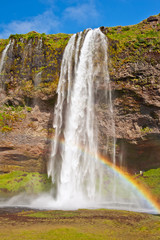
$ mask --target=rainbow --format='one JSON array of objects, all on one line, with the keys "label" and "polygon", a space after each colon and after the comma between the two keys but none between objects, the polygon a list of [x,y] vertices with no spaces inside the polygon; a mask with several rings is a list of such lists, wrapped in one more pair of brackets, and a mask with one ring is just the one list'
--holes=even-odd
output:
[{"label": "rainbow", "polygon": [[[119,176],[120,176],[122,180],[123,180],[127,183],[131,184],[132,187],[136,189],[143,199],[145,199],[152,209],[154,209],[157,214],[159,214],[160,212],[160,203],[156,197],[152,195],[150,191],[143,185],[139,182],[131,175],[127,172],[123,170],[119,167],[113,164],[108,157],[105,157],[100,154],[99,153],[95,159],[99,161],[109,168],[115,173]],[[80,144],[77,148],[84,153],[85,151],[93,158],[95,158],[92,153],[83,146],[80,146]],[[65,144],[65,142],[64,138],[59,138],[59,140],[58,140],[60,144]],[[54,141],[54,137],[52,137],[53,142]]]},{"label": "rainbow", "polygon": [[160,203],[158,201],[151,193],[147,188],[135,179],[127,172],[121,169],[119,169],[121,168],[112,164],[109,159],[99,154],[98,157],[98,158],[102,163],[106,165],[122,177],[122,179],[130,183],[133,187],[137,189],[137,190],[150,205],[154,208],[157,213],[160,213]]}]

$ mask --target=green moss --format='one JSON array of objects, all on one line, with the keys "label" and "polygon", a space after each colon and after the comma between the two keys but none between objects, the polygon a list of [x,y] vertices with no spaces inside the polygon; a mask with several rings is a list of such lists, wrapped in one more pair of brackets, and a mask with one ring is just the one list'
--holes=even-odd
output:
[{"label": "green moss", "polygon": [[152,132],[152,129],[148,127],[145,127],[141,128],[141,130],[142,133],[147,133]]},{"label": "green moss", "polygon": [[122,45],[127,41],[136,41],[140,39],[144,39],[147,40],[147,38],[153,39],[155,38],[159,38],[160,36],[160,32],[155,29],[151,29],[153,28],[149,25],[144,24],[146,23],[138,23],[140,24],[130,26],[122,27],[121,30],[117,29],[117,27],[112,27],[108,28],[107,36],[111,39],[120,41]]},{"label": "green moss", "polygon": [[[151,24],[148,24],[148,23],[144,21],[140,23],[135,25],[123,27],[120,26],[116,27],[111,27],[107,28],[107,31],[106,36],[108,37],[109,41],[109,53],[112,59],[112,66],[116,69],[122,66],[123,66],[124,62],[135,62],[139,61],[143,62],[147,59],[145,59],[145,54],[149,52],[160,52],[160,31],[156,28],[153,29]],[[155,59],[153,63],[152,64],[152,59],[150,59],[151,64],[155,65]]]},{"label": "green moss", "polygon": [[56,50],[64,49],[68,42],[71,36],[71,34],[66,34],[61,33],[57,34],[47,35],[47,38],[45,40],[45,44],[51,48],[51,49],[55,50],[58,49]]},{"label": "green moss", "polygon": [[12,131],[12,127],[10,127],[7,125],[5,126],[3,126],[0,130],[3,134],[4,133]]},{"label": "green moss", "polygon": [[0,39],[0,53],[4,50],[6,46],[9,42],[9,39]]},{"label": "green moss", "polygon": [[36,173],[31,173],[19,171],[13,171],[13,172],[5,174],[0,175],[0,195],[2,195],[5,193],[12,194],[10,195],[21,193],[19,192],[33,193],[35,194],[40,192],[47,191],[50,189],[51,185],[51,180],[47,178],[47,176],[46,174],[42,174],[35,172]]},{"label": "green moss", "polygon": [[56,80],[52,82],[44,83],[43,82],[39,84],[39,89],[37,89],[38,91],[46,95],[51,95],[56,92],[57,87],[58,85],[58,81],[59,79],[58,76]]},{"label": "green moss", "polygon": [[8,132],[12,131],[13,128],[15,123],[17,122],[21,122],[22,120],[26,118],[26,108],[24,107],[18,106],[16,107],[5,105],[0,108],[0,131],[3,132]]},{"label": "green moss", "polygon": [[[79,212],[77,211],[65,211],[58,210],[54,211],[54,215],[52,212],[53,211],[45,211],[35,212],[27,214],[27,216],[31,217],[40,218],[53,218],[51,219],[57,218],[55,219],[62,218],[72,218],[78,216],[79,216]],[[22,214],[23,216],[23,213]]]},{"label": "green moss", "polygon": [[34,92],[34,86],[32,80],[27,80],[29,81],[22,80],[21,85],[21,90],[23,93],[23,95],[28,96],[32,96]]},{"label": "green moss", "polygon": [[32,108],[30,107],[26,107],[27,112],[31,112],[32,110]]},{"label": "green moss", "polygon": [[16,39],[18,44],[21,45],[23,45],[23,43],[19,41],[21,40],[19,39],[23,39],[22,38],[27,40],[28,42],[31,38],[33,41],[33,43],[35,43],[35,39],[42,39],[46,45],[50,45],[53,49],[60,48],[62,48],[62,46],[66,46],[66,45],[68,41],[71,36],[71,34],[66,34],[62,33],[46,35],[45,33],[38,33],[33,31],[26,34],[15,34],[10,35],[9,39]]}]

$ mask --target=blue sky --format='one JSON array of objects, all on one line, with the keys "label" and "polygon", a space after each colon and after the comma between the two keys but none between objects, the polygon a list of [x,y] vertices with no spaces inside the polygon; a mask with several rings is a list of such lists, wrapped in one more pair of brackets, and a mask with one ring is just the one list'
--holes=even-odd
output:
[{"label": "blue sky", "polygon": [[152,15],[160,14],[160,0],[90,0],[25,0],[27,1],[19,0],[6,0],[1,2],[0,7],[0,38],[8,38],[9,34],[22,33],[26,33],[30,31],[36,31],[42,33],[56,33],[60,32],[69,33],[75,33],[79,31],[83,30],[87,28],[95,28],[101,26],[133,25]]}]

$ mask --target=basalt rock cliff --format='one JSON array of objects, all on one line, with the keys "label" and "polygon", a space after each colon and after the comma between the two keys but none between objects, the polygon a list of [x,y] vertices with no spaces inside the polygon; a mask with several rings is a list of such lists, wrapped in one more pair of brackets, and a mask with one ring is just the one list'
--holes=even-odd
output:
[{"label": "basalt rock cliff", "polygon": [[[45,172],[50,151],[51,145],[51,140],[54,135],[54,130],[52,126],[53,118],[54,105],[56,101],[56,91],[60,73],[60,69],[63,52],[71,35],[67,34],[62,34],[48,35],[31,32],[23,35],[12,35],[8,40],[0,40],[0,52],[1,68],[0,79],[0,150],[0,173],[9,172],[14,170]],[[160,47],[160,16],[153,16],[136,25],[124,27],[101,27],[101,31],[108,37],[108,42],[109,70],[113,94],[113,98],[115,117],[116,134],[117,142],[116,147],[117,157],[119,164],[123,163],[131,172],[159,167],[160,145]],[[102,105],[98,113],[100,150],[105,152],[105,143],[106,135],[109,134],[105,110]],[[4,49],[9,46],[4,59]]]}]

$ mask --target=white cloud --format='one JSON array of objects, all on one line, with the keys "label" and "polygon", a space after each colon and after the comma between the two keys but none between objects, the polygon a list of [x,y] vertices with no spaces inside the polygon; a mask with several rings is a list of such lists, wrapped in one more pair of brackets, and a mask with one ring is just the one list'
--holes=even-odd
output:
[{"label": "white cloud", "polygon": [[[73,26],[76,30],[75,25],[79,29],[77,25],[81,27],[86,28],[89,24],[89,27],[93,26],[97,21],[99,19],[99,15],[94,3],[94,0],[89,0],[84,2],[84,0],[81,0],[81,4],[79,0],[65,0],[69,3],[73,2],[72,3],[72,5],[73,6],[64,8],[61,12],[57,11],[57,7],[54,6],[54,3],[58,0],[45,0],[49,5],[49,3],[53,6],[47,7],[50,9],[39,15],[29,18],[28,18],[23,21],[21,20],[13,21],[7,24],[0,24],[0,39],[3,38],[8,38],[10,34],[17,34],[15,33],[22,34],[27,33],[31,31],[36,31],[40,33],[53,33],[62,32],[60,31],[66,32],[68,25],[68,23],[71,27],[69,29]],[[54,11],[59,12],[59,15],[55,16]],[[66,1],[64,0],[60,0],[61,2]],[[41,1],[45,1],[43,0],[38,0]]]},{"label": "white cloud", "polygon": [[18,34],[22,33],[27,33],[31,31],[36,31],[41,33],[45,32],[46,33],[51,33],[49,32],[54,31],[53,33],[57,32],[59,30],[60,22],[58,18],[54,15],[52,11],[47,11],[42,14],[28,19],[24,21],[15,21],[11,22],[8,24],[1,24],[0,27],[2,30],[0,34],[0,39],[3,38],[8,38],[10,34],[14,34],[18,33]]},{"label": "white cloud", "polygon": [[64,18],[76,21],[80,25],[85,23],[86,24],[90,22],[95,23],[97,20],[99,15],[97,10],[96,9],[95,5],[91,3],[87,3],[89,4],[84,4],[78,5],[74,7],[69,7],[65,9],[64,14]]}]

